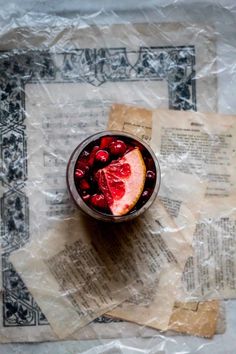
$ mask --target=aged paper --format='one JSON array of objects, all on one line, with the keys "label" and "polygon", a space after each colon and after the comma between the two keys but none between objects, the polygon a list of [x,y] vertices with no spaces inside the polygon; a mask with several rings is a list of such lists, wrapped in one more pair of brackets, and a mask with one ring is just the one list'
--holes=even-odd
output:
[{"label": "aged paper", "polygon": [[181,113],[161,110],[155,112],[153,117],[155,121],[152,140],[163,165],[183,170],[187,173],[197,176],[208,183],[206,197],[201,208],[201,215],[194,234],[194,256],[189,258],[185,268],[184,281],[189,297],[206,299],[210,298],[215,299],[235,297],[235,261],[236,255],[234,243],[235,217],[235,200],[236,176],[235,172],[236,154],[236,117],[216,114],[205,114],[186,112]]},{"label": "aged paper", "polygon": [[159,280],[152,288],[145,289],[143,293],[134,296],[117,307],[107,313],[109,316],[137,323],[141,325],[165,331],[169,328],[169,323],[177,295],[179,290],[177,284],[180,283],[182,271],[173,264],[168,270],[164,270],[160,275]]},{"label": "aged paper", "polygon": [[[123,303],[113,310],[108,313],[108,315],[135,322],[144,325],[163,330],[170,329],[186,333],[210,337],[215,334],[218,311],[219,304],[210,307],[208,303],[200,305],[196,303],[175,303],[175,301],[179,294],[181,283],[182,271],[177,271],[173,265],[169,272],[165,271],[161,273],[159,281],[151,290],[147,291],[141,296],[134,297]],[[162,168],[162,179],[161,188],[159,192],[159,198],[173,218],[176,225],[180,229],[188,244],[191,245],[202,202],[206,188],[206,182],[199,183],[198,177],[166,168]],[[108,127],[111,129],[116,129],[128,131],[137,135],[148,142],[150,141],[152,130],[152,111],[140,108],[117,104],[112,106],[109,118]],[[194,306],[194,318],[199,321],[205,316],[204,322],[201,324],[197,321],[196,326],[192,326],[192,310],[191,306]]]},{"label": "aged paper", "polygon": [[[181,233],[179,233],[179,239],[174,240],[170,232],[170,238],[164,239],[168,244],[168,246],[178,258],[178,266],[173,263],[168,268],[161,271],[160,275],[156,282],[150,287],[135,295],[111,311],[107,312],[107,315],[113,317],[137,323],[141,325],[161,330],[167,330],[169,325],[170,318],[175,301],[179,291],[179,287],[181,282],[182,270],[188,256],[192,252],[191,248],[186,241]],[[172,219],[168,217],[164,209],[158,207],[160,203],[158,199],[146,214],[141,217],[148,230],[154,232],[152,220],[156,220],[163,228],[175,233],[178,229]],[[176,253],[176,249],[180,249],[181,255]],[[202,191],[202,197],[204,194],[204,188]],[[179,242],[182,246],[178,246]]]},{"label": "aged paper", "polygon": [[197,219],[198,221],[201,206],[206,190],[207,186],[205,182],[200,182],[197,176],[192,175],[188,175],[182,172],[162,167],[161,171],[162,173],[162,182],[159,194],[159,198],[169,213],[173,218],[176,225],[184,237],[189,245],[192,245],[193,236],[195,229]]},{"label": "aged paper", "polygon": [[[169,230],[161,226],[169,221],[164,208],[158,201],[156,216],[148,215],[134,222],[120,225],[93,223],[82,216],[73,218],[56,224],[50,231],[20,250],[12,254],[11,261],[27,285],[50,322],[53,329],[59,338],[65,338],[87,324],[100,315],[116,306],[123,301],[152,283],[157,279],[161,269],[168,269],[172,262],[178,268],[178,260],[181,264],[189,253],[188,247],[177,231]],[[159,215],[161,220],[159,225]]]},{"label": "aged paper", "polygon": [[194,303],[189,302],[185,304],[183,303],[176,303],[171,316],[169,324],[169,329],[177,332],[211,338],[216,333],[217,323],[219,311],[219,301],[207,301],[205,302]]},{"label": "aged paper", "polygon": [[[83,138],[105,128],[109,106],[114,102],[133,104],[139,104],[148,108],[168,108],[175,107],[186,109],[196,108],[205,111],[215,111],[217,107],[215,42],[211,28],[195,25],[193,26],[175,23],[167,24],[125,24],[112,26],[57,30],[56,38],[53,30],[49,35],[39,29],[26,28],[8,32],[1,41],[1,50],[11,50],[13,41],[22,49],[22,39],[25,47],[15,55],[12,51],[8,54],[3,53],[5,65],[4,76],[6,102],[15,106],[13,110],[7,110],[3,137],[10,140],[15,136],[18,142],[16,154],[7,155],[6,167],[12,173],[11,167],[15,162],[15,157],[22,154],[22,163],[18,163],[15,173],[18,179],[16,184],[7,183],[1,188],[2,206],[4,211],[10,206],[15,224],[20,226],[16,236],[8,230],[8,214],[2,213],[3,232],[1,272],[0,276],[3,292],[0,309],[0,342],[53,340],[55,336],[42,312],[26,288],[9,261],[9,253],[19,248],[31,239],[33,234],[37,238],[57,219],[64,219],[71,213],[73,208],[69,201],[65,184],[65,167],[71,151]],[[81,331],[77,338],[95,338],[93,327],[102,337],[140,334],[139,327],[126,323],[106,323],[102,318]],[[19,222],[17,218],[19,211],[11,207],[20,199],[24,218]],[[49,48],[53,46],[52,53],[34,50],[45,46]],[[204,73],[199,81],[193,77],[200,72]]]},{"label": "aged paper", "polygon": [[152,134],[152,111],[144,108],[133,106],[126,105],[122,104],[113,104],[109,113],[108,129],[125,131],[133,134],[139,137],[145,141],[150,142]]},{"label": "aged paper", "polygon": [[[18,44],[20,49],[22,40],[25,48],[31,49],[40,46],[52,47],[60,52],[65,48],[65,65],[67,69],[62,78],[71,82],[78,80],[98,86],[104,82],[113,81],[113,86],[119,81],[134,81],[133,94],[124,101],[130,103],[135,99],[137,103],[144,101],[147,107],[165,107],[188,110],[193,108],[204,112],[216,111],[217,107],[216,48],[216,41],[214,28],[200,24],[172,23],[126,23],[109,26],[93,26],[82,28],[64,29],[60,32],[58,28],[54,38],[54,31],[49,35],[39,29],[35,31],[30,28],[24,28],[23,33],[19,30],[14,33],[10,32],[6,35],[1,43],[1,50],[11,50],[11,36],[14,35],[14,50]],[[94,73],[94,63],[98,59],[98,70]],[[59,69],[61,62],[61,58],[55,56]],[[135,85],[140,82],[143,88],[142,91]],[[156,90],[156,85],[160,85],[162,91]],[[123,98],[116,101],[124,103]],[[87,53],[83,52],[85,47]]]},{"label": "aged paper", "polygon": [[235,172],[236,158],[236,139],[235,134],[236,120],[236,116],[223,115],[212,113],[206,114],[197,112],[180,112],[165,110],[154,110],[153,117],[152,145],[159,157],[161,165],[173,169],[177,169],[188,174],[192,174],[208,182],[206,196],[213,197],[223,197],[231,195],[236,192],[236,176]]},{"label": "aged paper", "polygon": [[195,230],[193,246],[194,250],[194,255],[190,258],[186,264],[183,279],[184,287],[186,291],[185,297],[196,297],[204,299],[209,298],[213,299],[236,298],[236,260],[235,241],[236,219],[235,204],[236,206],[236,198],[233,194],[230,198],[218,198],[217,203],[215,202],[214,198],[206,200],[202,208],[202,212],[200,220]]}]

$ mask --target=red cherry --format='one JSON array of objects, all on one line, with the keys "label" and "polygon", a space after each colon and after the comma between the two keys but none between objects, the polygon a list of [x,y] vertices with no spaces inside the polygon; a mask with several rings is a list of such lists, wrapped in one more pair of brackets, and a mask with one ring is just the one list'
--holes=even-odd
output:
[{"label": "red cherry", "polygon": [[106,163],[109,159],[109,153],[105,150],[98,150],[95,157],[96,161],[103,163]]},{"label": "red cherry", "polygon": [[79,158],[81,160],[87,160],[88,156],[89,156],[89,152],[85,150],[81,153],[81,154]]},{"label": "red cherry", "polygon": [[93,166],[95,158],[95,156],[98,150],[100,149],[99,146],[94,146],[89,156],[88,160],[88,164],[89,166]]},{"label": "red cherry", "polygon": [[82,179],[79,184],[79,188],[84,191],[85,190],[89,190],[90,188],[90,184],[84,179]]},{"label": "red cherry", "polygon": [[153,159],[148,157],[144,157],[145,165],[146,163],[147,170],[155,170],[155,165]]},{"label": "red cherry", "polygon": [[84,171],[80,169],[76,169],[75,174],[76,179],[82,179],[84,177],[85,173]]},{"label": "red cherry", "polygon": [[102,137],[101,140],[100,145],[100,149],[104,149],[108,147],[110,143],[111,143],[116,140],[115,138],[108,136],[104,136],[106,137]]},{"label": "red cherry", "polygon": [[92,186],[94,189],[94,185],[96,182],[96,180],[93,174],[92,173],[89,177],[89,182]]},{"label": "red cherry", "polygon": [[97,145],[93,147],[92,152],[96,152],[95,153],[101,148]]},{"label": "red cherry", "polygon": [[154,172],[150,170],[148,170],[146,174],[146,179],[151,182],[151,181],[155,181],[156,176],[155,172]]},{"label": "red cherry", "polygon": [[145,190],[144,190],[141,196],[141,198],[143,201],[147,201],[150,197],[152,193],[153,192],[149,189]]},{"label": "red cherry", "polygon": [[86,161],[80,160],[78,160],[76,164],[76,170],[80,170],[84,172],[85,175],[89,170],[89,167]]},{"label": "red cherry", "polygon": [[114,155],[123,155],[126,151],[127,148],[125,143],[121,140],[116,140],[118,141],[113,141],[109,146],[110,152]]},{"label": "red cherry", "polygon": [[105,209],[107,208],[107,204],[105,198],[103,194],[93,194],[95,195],[91,196],[91,200],[90,200],[92,205],[97,208],[101,209]]},{"label": "red cherry", "polygon": [[82,196],[83,200],[87,203],[90,199],[90,195],[88,194],[86,194]]}]

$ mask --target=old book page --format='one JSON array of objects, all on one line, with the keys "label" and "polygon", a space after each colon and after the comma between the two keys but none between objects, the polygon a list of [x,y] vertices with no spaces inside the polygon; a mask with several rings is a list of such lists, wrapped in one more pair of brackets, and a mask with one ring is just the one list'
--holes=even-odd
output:
[{"label": "old book page", "polygon": [[193,175],[188,175],[182,172],[166,168],[161,168],[162,182],[159,193],[159,198],[173,219],[176,225],[186,240],[189,245],[192,245],[194,231],[196,227],[196,223],[199,217],[201,205],[206,191],[206,182],[200,182],[198,177]]},{"label": "old book page", "polygon": [[188,302],[185,304],[176,302],[170,320],[169,325],[169,329],[178,332],[183,333],[205,337],[211,338],[216,332],[218,315],[219,313],[219,301],[214,301],[198,302]]},{"label": "old book page", "polygon": [[155,283],[153,287],[146,289],[141,293],[134,296],[117,307],[107,313],[109,316],[137,323],[143,326],[147,326],[156,329],[166,331],[169,327],[169,323],[170,319],[178,292],[178,283],[180,283],[182,271],[173,264],[168,270],[161,272],[158,282]]},{"label": "old book page", "polygon": [[190,258],[186,264],[183,276],[183,280],[186,298],[221,299],[236,298],[236,253],[235,244],[236,214],[235,210],[236,200],[235,194],[228,198],[218,198],[217,202],[213,199],[208,198],[203,205],[200,220],[196,228],[193,241],[194,255]]},{"label": "old book page", "polygon": [[[202,188],[203,186],[196,181],[194,182],[194,176],[175,171],[167,170],[163,178],[162,188],[159,193],[159,197],[164,204],[169,214],[173,217],[176,224],[188,243],[192,245],[193,237],[196,227],[196,222],[199,218],[200,209],[206,188]],[[219,307],[220,305],[218,301],[206,301],[201,303],[195,302],[175,302],[168,325],[168,330],[194,335],[211,338],[217,331],[217,324],[225,322],[222,318],[219,318]],[[159,301],[156,305],[156,309],[166,307],[171,296],[166,296],[158,287]],[[166,293],[170,294],[171,290],[171,286],[167,286]],[[181,292],[177,292],[176,287],[174,292],[177,298]],[[178,281],[181,283],[182,273]],[[182,197],[184,202],[179,201]],[[194,204],[195,210],[192,209]],[[164,287],[161,284],[161,289]],[[178,199],[178,192],[180,197]]]},{"label": "old book page", "polygon": [[152,141],[163,165],[183,170],[188,174],[197,176],[202,180],[207,180],[207,190],[206,197],[200,209],[201,215],[194,234],[194,256],[189,258],[184,270],[184,283],[189,297],[206,299],[210,298],[215,299],[235,297],[236,293],[235,277],[236,255],[233,235],[235,228],[235,203],[236,175],[235,171],[236,161],[236,117],[217,114],[205,114],[199,113],[167,111],[157,110],[153,116],[154,121]]},{"label": "old book page", "polygon": [[208,182],[206,196],[213,197],[226,197],[236,192],[236,176],[235,172],[236,156],[236,141],[235,136],[236,116],[223,115],[212,113],[207,114],[196,112],[181,112],[166,110],[154,110],[153,117],[152,145],[160,160],[161,165],[173,169],[177,169],[183,172],[197,176],[202,180]]},{"label": "old book page", "polygon": [[158,201],[155,211],[155,218],[148,214],[135,222],[117,225],[111,224],[93,223],[84,216],[71,218],[66,222],[57,223],[49,232],[42,234],[40,239],[34,241],[20,250],[12,254],[11,261],[27,285],[49,320],[52,327],[59,338],[65,338],[97,317],[145,288],[150,286],[158,279],[161,269],[168,269],[172,263],[178,268],[189,253],[188,247],[185,241],[177,231],[167,229],[161,225],[169,224],[169,216]]},{"label": "old book page", "polygon": [[[199,306],[197,302],[190,305],[195,306],[195,318],[200,320],[204,314],[207,319],[201,326],[197,320],[196,327],[192,326],[192,309],[188,308],[189,304],[183,303],[174,304],[178,294],[181,281],[182,272],[178,272],[173,268],[173,272],[162,272],[159,281],[153,289],[139,297],[135,297],[123,303],[113,310],[108,313],[108,315],[124,319],[155,328],[164,330],[169,329],[180,331],[181,328],[182,333],[189,333],[191,328],[192,334],[212,337],[215,333],[218,312],[218,306],[212,307],[207,304]],[[197,177],[163,167],[161,188],[159,192],[159,198],[173,218],[176,225],[181,231],[189,245],[191,246],[201,204],[205,194],[206,186],[204,182],[200,183]],[[127,131],[137,135],[148,142],[151,140],[152,126],[152,111],[141,108],[117,104],[112,106],[109,117],[108,128]],[[174,306],[174,312],[172,312]]]},{"label": "old book page", "polygon": [[152,110],[147,109],[139,107],[126,105],[122,104],[113,104],[110,110],[109,114],[108,129],[115,130],[125,131],[135,135],[147,142],[150,142],[152,134]]}]

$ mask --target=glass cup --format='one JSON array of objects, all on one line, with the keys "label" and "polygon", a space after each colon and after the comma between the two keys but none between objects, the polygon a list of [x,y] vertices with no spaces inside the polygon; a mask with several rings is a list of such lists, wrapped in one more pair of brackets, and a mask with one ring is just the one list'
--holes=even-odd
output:
[{"label": "glass cup", "polygon": [[[160,187],[161,179],[161,173],[159,163],[154,153],[149,145],[145,142],[139,138],[129,133],[121,131],[116,131],[112,130],[110,131],[105,131],[97,133],[87,138],[76,147],[71,156],[68,163],[67,168],[67,184],[69,192],[74,202],[79,209],[86,214],[92,217],[101,221],[108,222],[120,222],[129,221],[135,218],[145,212],[152,204],[156,198]],[[146,150],[153,161],[155,168],[155,181],[152,188],[152,193],[147,201],[139,208],[137,208],[124,215],[120,216],[115,216],[95,209],[86,203],[78,191],[76,185],[75,176],[75,172],[77,161],[80,156],[87,146],[101,138],[106,136],[132,141],[132,144],[141,147]]]}]

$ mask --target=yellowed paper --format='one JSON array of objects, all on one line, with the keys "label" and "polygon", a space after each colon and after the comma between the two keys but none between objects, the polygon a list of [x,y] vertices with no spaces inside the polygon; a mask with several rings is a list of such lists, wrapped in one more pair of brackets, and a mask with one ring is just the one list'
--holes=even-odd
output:
[{"label": "yellowed paper", "polygon": [[[94,224],[90,221],[82,217],[73,219],[56,224],[54,228],[39,239],[11,255],[11,260],[34,296],[37,302],[47,316],[54,331],[60,338],[64,338],[71,334],[105,312],[115,307],[126,299],[152,283],[158,278],[161,269],[168,269],[172,263],[178,268],[177,258],[181,262],[189,253],[188,247],[185,246],[185,240],[174,230],[165,230],[152,215],[147,214],[135,222],[117,225],[111,224]],[[156,218],[160,215],[161,224],[168,223],[168,214],[158,201]],[[172,255],[175,250],[177,255]]]},{"label": "yellowed paper", "polygon": [[[189,258],[186,264],[184,274],[184,284],[188,294],[188,298],[213,299],[230,298],[236,296],[235,272],[236,268],[236,255],[233,236],[235,225],[235,209],[236,175],[235,171],[236,161],[236,116],[215,114],[211,113],[207,114],[190,112],[182,112],[155,110],[153,116],[152,144],[161,161],[161,165],[170,168],[176,168],[190,175],[196,176],[201,180],[207,181],[206,199],[202,202],[201,215],[194,234],[194,256]],[[225,214],[229,215],[226,219]]]},{"label": "yellowed paper", "polygon": [[147,109],[138,107],[119,104],[113,104],[109,114],[108,129],[125,131],[133,134],[148,142],[151,140],[152,126],[152,111]]},{"label": "yellowed paper", "polygon": [[218,317],[219,309],[219,301],[206,301],[208,302],[203,302],[195,303],[197,302],[180,303],[176,303],[173,310],[170,320],[169,327],[170,330],[174,330],[175,332],[186,333],[191,335],[195,335],[203,337],[212,338],[216,332],[217,321]]},{"label": "yellowed paper", "polygon": [[[109,315],[131,321],[158,329],[165,330],[169,327],[170,317],[180,288],[182,272],[184,266],[187,258],[184,258],[182,265],[182,269],[176,270],[174,264],[168,273],[165,271],[161,273],[159,281],[152,290],[139,297],[130,299],[107,314]],[[162,176],[161,188],[159,192],[159,198],[173,218],[176,226],[171,226],[179,229],[189,245],[191,245],[194,232],[202,200],[205,194],[206,185],[203,181],[202,184],[196,176],[188,175],[178,171],[165,168],[161,170]],[[109,118],[108,129],[117,129],[131,132],[147,141],[150,141],[152,130],[152,112],[145,109],[118,104],[112,106]],[[179,307],[179,312],[181,315],[181,310]],[[154,208],[151,212],[155,213]]]},{"label": "yellowed paper", "polygon": [[166,110],[155,110],[153,114],[153,122],[152,139],[151,143],[160,160],[161,166],[167,168],[180,170],[180,171],[197,176],[200,180],[208,182],[206,196],[211,197],[222,197],[229,196],[236,192],[236,175],[235,171],[236,159],[236,138],[235,134],[236,130],[236,116],[211,113],[206,114],[197,112],[182,112]]},{"label": "yellowed paper", "polygon": [[156,283],[154,288],[145,290],[142,296],[133,297],[107,313],[110,316],[137,323],[141,325],[165,331],[169,328],[169,323],[172,312],[179,289],[178,288],[182,273],[180,269],[173,265],[167,270],[163,270],[160,275],[158,283]]},{"label": "yellowed paper", "polygon": [[[187,175],[181,172],[173,171],[167,169],[168,172],[166,173],[159,196],[178,227],[188,243],[192,244],[194,234],[196,227],[196,222],[199,218],[200,210],[206,188],[202,188],[201,184],[194,182],[196,177],[191,175]],[[173,311],[170,318],[168,329],[173,331],[210,338],[216,333],[216,327],[219,320],[219,301],[207,301],[202,303],[194,302],[187,302],[183,303],[179,302],[175,302]],[[160,306],[157,301],[157,308],[161,307],[163,312],[163,306],[168,306],[169,296],[165,296],[160,299]],[[176,282],[174,292],[177,298],[179,296],[178,285]],[[182,198],[184,195],[184,203],[180,203],[178,200],[178,194],[179,192]],[[171,285],[170,283],[166,293],[170,294],[173,290],[171,289]],[[192,193],[192,191],[197,192],[197,186],[200,186],[198,193]],[[182,273],[179,279],[179,284],[180,286]],[[185,183],[186,189],[182,187]],[[172,188],[174,184],[176,188]],[[192,208],[193,212],[189,210]]]},{"label": "yellowed paper", "polygon": [[177,227],[185,238],[188,244],[192,246],[193,236],[196,226],[196,222],[199,217],[201,205],[205,194],[207,185],[205,182],[201,182],[197,176],[192,175],[188,175],[182,172],[162,167],[161,171],[162,179],[161,187],[159,193],[159,198],[173,219]]},{"label": "yellowed paper", "polygon": [[194,252],[193,257],[190,258],[186,264],[183,279],[184,288],[186,292],[182,298],[215,299],[236,298],[236,278],[235,280],[236,268],[235,233],[236,227],[236,198],[233,194],[230,198],[217,198],[217,204],[214,198],[209,198],[205,201],[201,211],[201,216],[195,231],[193,244]]},{"label": "yellowed paper", "polygon": [[[124,302],[120,305],[107,313],[108,316],[119,318],[137,323],[144,326],[148,326],[155,329],[166,330],[168,329],[169,321],[176,298],[179,291],[180,282],[183,268],[187,258],[191,253],[191,248],[186,242],[183,236],[179,232],[179,238],[174,236],[177,229],[175,224],[171,218],[162,207],[161,209],[158,200],[142,218],[142,222],[148,230],[153,233],[155,230],[153,220],[162,225],[163,229],[168,229],[171,233],[164,239],[170,250],[174,253],[177,258],[178,264],[179,265],[172,263],[169,268],[163,270],[155,283],[150,287],[133,296],[127,301]],[[176,253],[178,248],[181,254]]]}]

